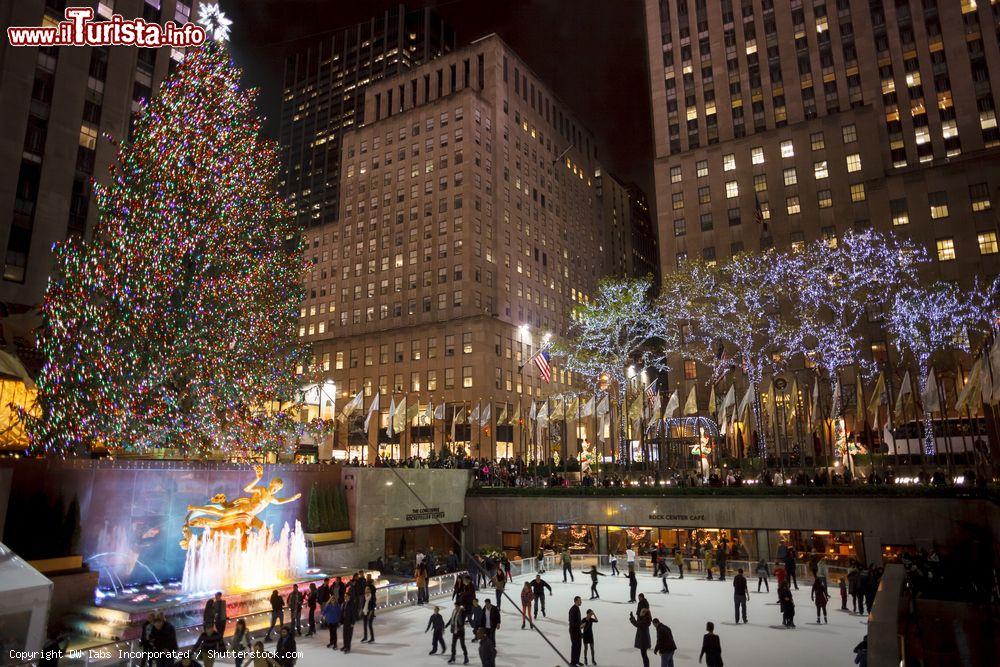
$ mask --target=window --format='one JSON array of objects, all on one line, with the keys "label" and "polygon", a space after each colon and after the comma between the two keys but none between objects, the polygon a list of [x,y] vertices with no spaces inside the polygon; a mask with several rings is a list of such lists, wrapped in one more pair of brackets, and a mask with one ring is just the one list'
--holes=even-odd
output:
[{"label": "window", "polygon": [[863,183],[858,183],[850,185],[851,198],[852,202],[858,203],[866,200],[866,191]]},{"label": "window", "polygon": [[763,164],[765,161],[763,149],[762,147],[753,147],[751,151],[752,164],[756,165]]},{"label": "window", "polygon": [[789,186],[797,184],[797,173],[795,167],[791,168],[787,168],[783,170],[783,180],[785,186]]},{"label": "window", "polygon": [[427,373],[427,390],[432,392],[437,390],[437,374],[435,370],[428,370]]},{"label": "window", "polygon": [[766,175],[764,174],[758,174],[753,176],[753,180],[754,188],[755,192],[766,192],[767,188]]},{"label": "window", "polygon": [[824,136],[823,132],[817,132],[810,135],[811,148],[813,151],[818,150],[825,148],[825,143]]},{"label": "window", "polygon": [[782,158],[789,158],[794,157],[794,149],[792,141],[789,140],[781,142],[780,146],[781,154]]},{"label": "window", "polygon": [[684,218],[678,218],[674,220],[674,237],[680,237],[686,235],[686,226]]},{"label": "window", "polygon": [[684,263],[687,259],[687,253],[683,251],[676,253],[675,259],[676,265],[678,268],[682,267]]},{"label": "window", "polygon": [[861,170],[861,159],[859,154],[855,153],[856,154],[850,154],[846,156],[846,161],[847,171],[853,173]]},{"label": "window", "polygon": [[980,254],[983,255],[997,254],[998,250],[998,245],[997,234],[993,231],[981,232],[977,235],[977,238]]},{"label": "window", "polygon": [[697,379],[697,363],[693,360],[684,360],[684,376],[686,380],[692,380]]},{"label": "window", "polygon": [[741,219],[740,210],[737,208],[730,208],[727,212],[728,222],[729,226],[737,226],[741,224]]},{"label": "window", "polygon": [[702,231],[711,231],[713,228],[713,221],[711,213],[702,213],[699,218],[700,227]]},{"label": "window", "polygon": [[932,219],[939,219],[948,217],[949,213],[947,195],[946,191],[936,191],[928,194],[928,198],[931,216]]},{"label": "window", "polygon": [[792,215],[800,213],[800,202],[798,196],[791,196],[786,198],[786,209],[788,215]]},{"label": "window", "polygon": [[735,198],[739,196],[739,190],[738,186],[737,181],[727,181],[725,185],[726,191],[726,197],[730,199]]},{"label": "window", "polygon": [[853,124],[849,124],[842,127],[842,135],[844,144],[851,143],[857,141],[857,135],[856,126]]},{"label": "window", "polygon": [[814,176],[816,180],[827,178],[829,174],[828,173],[827,161],[825,160],[814,162]]},{"label": "window", "polygon": [[991,201],[989,195],[988,186],[986,182],[969,185],[969,193],[972,212],[979,212],[991,209]]},{"label": "window", "polygon": [[673,193],[672,198],[672,206],[674,210],[678,210],[683,208],[684,202],[683,193]]},{"label": "window", "polygon": [[832,206],[832,199],[831,190],[827,189],[817,191],[817,197],[819,208],[828,208]]},{"label": "window", "polygon": [[469,388],[473,387],[473,378],[472,374],[473,366],[463,366],[462,369],[462,384],[463,388]]},{"label": "window", "polygon": [[723,156],[723,167],[724,171],[731,171],[736,169],[736,165],[735,154],[727,154]]},{"label": "window", "polygon": [[453,388],[455,379],[454,374],[454,369],[450,368],[445,369],[445,373],[444,388],[449,389]]},{"label": "window", "polygon": [[711,201],[710,189],[708,186],[698,187],[698,198],[699,204],[709,204]]},{"label": "window", "polygon": [[471,332],[464,332],[462,335],[462,346],[463,354],[471,354],[473,350],[473,336]]},{"label": "window", "polygon": [[938,261],[951,261],[955,259],[954,239],[950,238],[944,238],[936,240],[937,256]]},{"label": "window", "polygon": [[696,163],[696,170],[698,178],[703,178],[708,176],[708,164],[707,160],[701,160]]},{"label": "window", "polygon": [[677,183],[682,181],[681,166],[674,166],[670,168],[670,183]]},{"label": "window", "polygon": [[907,202],[905,198],[890,200],[890,207],[893,226],[901,226],[909,223]]}]

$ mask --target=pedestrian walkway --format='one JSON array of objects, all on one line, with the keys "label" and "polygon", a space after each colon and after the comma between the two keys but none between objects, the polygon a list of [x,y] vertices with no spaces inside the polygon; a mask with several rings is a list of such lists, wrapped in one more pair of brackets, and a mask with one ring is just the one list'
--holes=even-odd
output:
[{"label": "pedestrian walkway", "polygon": [[[670,594],[661,594],[661,581],[645,571],[638,574],[638,592],[646,594],[653,615],[671,627],[676,643],[675,666],[697,665],[705,621],[713,621],[720,636],[725,664],[741,667],[771,667],[788,664],[808,664],[812,667],[853,665],[853,648],[866,633],[866,617],[840,611],[840,598],[835,586],[830,586],[829,624],[817,625],[814,605],[809,598],[809,586],[801,584],[799,591],[793,591],[796,606],[795,629],[782,628],[774,580],[770,593],[756,593],[756,579],[748,576],[751,592],[748,608],[749,625],[734,625],[732,576],[721,582],[690,576],[669,579]],[[552,571],[543,576],[555,590],[546,600],[548,617],[539,620],[539,628],[569,657],[567,615],[574,595],[583,598],[582,612],[592,608],[600,621],[594,626],[597,664],[614,667],[641,665],[641,658],[633,646],[634,631],[627,618],[636,605],[628,603],[628,583],[624,577],[602,577],[599,581],[600,600],[590,601],[590,577],[577,569],[575,583],[562,584],[561,572]],[[296,667],[329,667],[338,663],[370,667],[424,667],[444,665],[448,656],[430,655],[431,633],[423,634],[434,604],[418,607],[407,607],[381,613],[375,620],[376,644],[360,644],[361,628],[358,624],[349,664],[344,655],[325,648],[326,632],[299,641],[298,645],[303,654]],[[553,667],[564,663],[535,631],[521,630],[520,616],[515,605],[505,598],[501,606],[502,623],[497,635],[498,667]],[[518,576],[506,589],[512,599],[518,600],[524,578]],[[471,665],[480,664],[471,631],[466,633]],[[447,621],[453,603],[443,597],[437,601]],[[479,593],[480,600],[495,597],[492,588]],[[650,652],[651,664],[659,665],[659,658]],[[460,648],[457,664],[462,662]]]}]

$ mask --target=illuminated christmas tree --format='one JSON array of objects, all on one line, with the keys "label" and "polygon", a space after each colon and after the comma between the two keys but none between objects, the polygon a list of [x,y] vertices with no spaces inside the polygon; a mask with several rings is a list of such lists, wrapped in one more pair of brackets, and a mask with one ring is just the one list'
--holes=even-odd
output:
[{"label": "illuminated christmas tree", "polygon": [[254,109],[255,91],[240,90],[240,74],[222,45],[212,42],[193,50],[136,119],[132,143],[121,148],[109,186],[96,189],[100,216],[91,240],[69,239],[58,246],[56,267],[45,298],[42,346],[46,361],[37,384],[44,415],[30,423],[33,446],[51,451],[78,451],[99,444],[128,451],[168,446],[192,453],[210,448],[242,449],[266,445],[275,434],[260,425],[280,422],[260,415],[267,402],[290,399],[295,388],[295,370],[304,355],[295,335],[304,266],[299,237],[277,189],[278,165],[276,146],[261,139]]}]

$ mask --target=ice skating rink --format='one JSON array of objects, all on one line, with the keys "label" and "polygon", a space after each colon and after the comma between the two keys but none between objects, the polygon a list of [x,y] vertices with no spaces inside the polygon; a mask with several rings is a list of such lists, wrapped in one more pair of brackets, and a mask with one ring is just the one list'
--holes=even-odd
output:
[{"label": "ice skating rink", "polygon": [[[835,585],[830,586],[829,624],[816,625],[815,607],[809,596],[810,582],[800,582],[799,590],[793,592],[796,604],[795,630],[782,627],[773,576],[770,593],[756,593],[756,578],[748,577],[751,593],[748,605],[748,624],[734,624],[732,579],[711,582],[692,576],[668,579],[670,594],[662,594],[660,581],[646,571],[638,573],[638,592],[646,594],[653,616],[670,626],[678,647],[673,660],[677,667],[697,664],[706,621],[714,621],[727,667],[772,667],[804,663],[814,667],[854,665],[853,647],[867,634],[867,617],[840,610],[840,595]],[[628,585],[624,577],[605,576],[599,579],[600,600],[589,600],[590,576],[575,571],[576,582],[563,584],[560,572],[551,571],[542,576],[553,587],[553,595],[546,597],[547,617],[538,621],[541,631],[569,658],[567,615],[574,595],[583,598],[582,612],[592,608],[600,621],[594,626],[597,663],[603,666],[641,666],[641,656],[633,647],[634,629],[627,618],[636,605],[628,603]],[[423,634],[434,603],[440,606],[446,622],[453,606],[449,598],[441,598],[426,606],[409,607],[383,612],[375,620],[376,644],[361,644],[362,626],[358,623],[350,656],[325,648],[327,637],[325,628],[315,637],[301,638],[298,645],[302,656],[296,667],[325,667],[341,664],[376,667],[417,667],[446,665],[448,655],[430,655],[431,633]],[[565,664],[535,631],[521,629],[520,614],[506,598],[501,605],[502,623],[497,633],[498,667],[553,667]],[[518,601],[524,577],[517,577],[505,587],[511,598]],[[480,664],[477,649],[467,628],[466,638],[471,666]],[[485,589],[477,597],[494,599],[493,589]],[[659,657],[649,652],[652,667],[659,666]],[[455,664],[462,664],[461,648]],[[450,650],[450,633],[444,636]]]}]

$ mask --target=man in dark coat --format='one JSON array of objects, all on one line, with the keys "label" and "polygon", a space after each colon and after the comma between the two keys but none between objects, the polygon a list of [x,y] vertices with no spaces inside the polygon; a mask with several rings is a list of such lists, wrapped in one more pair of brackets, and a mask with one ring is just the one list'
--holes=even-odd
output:
[{"label": "man in dark coat", "polygon": [[220,636],[224,635],[227,620],[226,605],[221,592],[216,592],[213,598],[209,599],[206,603],[203,615],[203,625],[206,627],[210,626],[214,627]]},{"label": "man in dark coat", "polygon": [[302,592],[298,589],[298,584],[294,584],[292,589],[287,598],[287,605],[289,609],[291,617],[291,633],[301,635],[301,614],[303,603],[303,597]]},{"label": "man in dark coat", "polygon": [[342,611],[340,621],[342,627],[343,647],[340,649],[345,653],[350,653],[353,634],[353,628],[357,618],[357,608],[349,593],[347,593],[341,606]]},{"label": "man in dark coat", "polygon": [[445,623],[441,614],[439,606],[435,606],[434,611],[429,620],[425,633],[433,628],[432,643],[432,649],[428,655],[433,655],[437,653],[437,648],[440,643],[442,655],[446,652],[447,648],[443,636],[445,627]]},{"label": "man in dark coat", "polygon": [[736,625],[740,620],[741,610],[742,612],[742,621],[747,624],[747,614],[748,584],[741,567],[733,581],[734,595],[734,603],[736,619]]},{"label": "man in dark coat", "polygon": [[699,657],[699,664],[705,657],[705,664],[709,667],[723,667],[723,662],[721,654],[721,647],[719,637],[714,634],[714,623],[708,622],[706,626],[707,633],[703,637],[703,643]]},{"label": "man in dark coat", "polygon": [[178,643],[174,626],[165,620],[164,614],[159,613],[153,621],[149,634],[149,642],[152,651],[161,654],[153,663],[158,667],[170,667],[174,662],[171,656],[178,648]]},{"label": "man in dark coat", "polygon": [[496,632],[501,623],[501,615],[499,607],[495,605],[487,598],[484,603],[483,612],[483,627],[486,631],[487,636],[495,643]]},{"label": "man in dark coat", "polygon": [[495,657],[497,653],[494,641],[489,632],[482,628],[477,631],[477,638],[479,642],[479,648],[478,650],[481,661],[482,667],[496,667]]},{"label": "man in dark coat", "polygon": [[531,583],[531,586],[534,598],[534,615],[536,619],[539,611],[539,603],[541,606],[542,617],[546,617],[545,608],[545,590],[548,589],[549,594],[552,594],[552,588],[547,582],[542,579],[540,575],[537,575]]},{"label": "man in dark coat", "polygon": [[571,644],[571,666],[576,666],[580,665],[580,658],[582,646],[582,617],[580,608],[582,604],[582,599],[577,595],[574,599],[568,615],[569,632]]},{"label": "man in dark coat", "polygon": [[672,634],[672,630],[658,619],[654,619],[653,623],[656,633],[656,642],[654,648],[654,654],[659,654],[661,658],[661,667],[673,667],[673,656],[677,647]]}]

